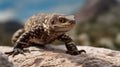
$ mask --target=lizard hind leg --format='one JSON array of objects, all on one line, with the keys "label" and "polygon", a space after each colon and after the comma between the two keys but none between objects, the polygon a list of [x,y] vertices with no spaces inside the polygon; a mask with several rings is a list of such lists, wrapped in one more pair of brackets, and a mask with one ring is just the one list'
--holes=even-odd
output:
[{"label": "lizard hind leg", "polygon": [[14,45],[15,44],[19,37],[25,32],[24,29],[20,29],[16,31],[13,35],[11,39],[11,41]]},{"label": "lizard hind leg", "polygon": [[[21,54],[25,55],[24,52],[29,52],[30,54],[30,51],[25,49],[25,48],[30,47],[30,44],[29,43],[31,38],[35,38],[37,36],[34,36],[38,33],[40,33],[41,32],[37,30],[39,30],[39,28],[37,29],[31,30],[27,32],[22,33],[19,37],[15,43],[15,45],[13,49],[13,51],[7,52],[4,53],[8,55],[8,56],[11,55],[14,57],[16,55]],[[35,33],[36,31],[37,33]],[[17,32],[16,31],[16,33],[17,33]],[[14,37],[14,36],[13,35],[13,37]],[[38,31],[38,32],[37,32],[37,31]]]}]

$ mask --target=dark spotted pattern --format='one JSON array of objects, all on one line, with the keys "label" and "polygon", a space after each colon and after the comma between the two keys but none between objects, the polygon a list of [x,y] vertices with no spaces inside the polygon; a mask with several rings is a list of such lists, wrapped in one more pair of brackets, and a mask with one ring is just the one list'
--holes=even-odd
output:
[{"label": "dark spotted pattern", "polygon": [[15,56],[16,55],[20,53],[21,54],[25,54],[23,53],[27,50],[23,49],[31,46],[30,43],[35,43],[39,45],[39,44],[43,44],[43,45],[51,43],[55,40],[56,40],[56,39],[64,42],[68,51],[65,53],[68,53],[72,55],[77,55],[81,53],[81,52],[85,52],[86,51],[82,50],[79,51],[75,45],[75,44],[71,38],[69,36],[65,35],[65,32],[69,31],[70,30],[71,30],[75,23],[74,19],[70,18],[69,19],[66,15],[58,14],[39,14],[32,16],[25,24],[24,28],[19,30],[13,35],[12,39],[12,43],[15,44],[13,51],[9,52],[6,52],[6,54]]}]

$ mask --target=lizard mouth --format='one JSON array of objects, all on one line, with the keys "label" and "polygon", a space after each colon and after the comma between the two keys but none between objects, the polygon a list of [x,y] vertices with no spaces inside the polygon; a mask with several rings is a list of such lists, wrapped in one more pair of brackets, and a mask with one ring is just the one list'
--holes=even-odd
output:
[{"label": "lizard mouth", "polygon": [[54,26],[55,31],[68,31],[72,29],[75,25],[76,24],[59,24]]},{"label": "lizard mouth", "polygon": [[54,27],[58,27],[62,28],[66,27],[67,28],[68,27],[72,27],[76,25],[74,24],[69,23],[65,23],[63,24],[58,24],[54,25]]}]

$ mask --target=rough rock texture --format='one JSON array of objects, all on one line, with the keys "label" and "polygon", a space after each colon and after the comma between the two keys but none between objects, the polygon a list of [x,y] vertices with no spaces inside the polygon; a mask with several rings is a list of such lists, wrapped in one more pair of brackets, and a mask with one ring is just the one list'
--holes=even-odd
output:
[{"label": "rough rock texture", "polygon": [[[86,46],[78,46],[79,49],[83,49],[86,50],[87,54],[83,53],[81,55],[73,56],[69,55],[64,53],[64,50],[66,50],[64,46],[54,46],[47,48],[46,50],[46,47],[44,51],[44,49],[40,49],[33,47],[29,48],[31,51],[31,53],[26,53],[25,52],[26,56],[22,55],[18,55],[13,58],[10,55],[9,57],[9,61],[13,62],[15,67],[120,67],[120,51],[116,51],[108,49],[102,48],[98,48]],[[0,49],[0,51],[4,53],[6,51],[8,51],[13,50],[9,47],[5,47],[1,46]]]},{"label": "rough rock texture", "polygon": [[4,54],[0,52],[0,67],[13,67],[13,64],[12,63],[8,61],[8,59]]}]

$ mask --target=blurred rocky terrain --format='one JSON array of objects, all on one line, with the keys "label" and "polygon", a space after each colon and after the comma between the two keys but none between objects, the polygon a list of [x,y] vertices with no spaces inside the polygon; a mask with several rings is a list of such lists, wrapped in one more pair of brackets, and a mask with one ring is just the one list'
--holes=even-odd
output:
[{"label": "blurred rocky terrain", "polygon": [[[116,51],[108,49],[103,48],[99,48],[84,46],[78,46],[79,50],[82,49],[86,50],[87,54],[83,53],[81,55],[73,56],[65,53],[65,49],[66,50],[64,45],[60,45],[62,46],[51,46],[50,48],[50,46],[46,49],[41,49],[33,47],[29,48],[31,51],[31,53],[26,53],[25,52],[26,56],[20,54],[15,56],[14,58],[11,56],[8,57],[9,61],[13,63],[14,65],[14,67],[120,67],[120,51]],[[13,49],[10,47],[0,46],[0,52],[4,53],[5,52],[11,51]]]},{"label": "blurred rocky terrain", "polygon": [[71,35],[74,35],[73,38],[76,42],[77,43],[81,45],[87,45],[100,47],[104,47],[113,49],[120,50],[119,47],[120,49],[120,1],[118,0],[88,0],[88,2],[84,5],[82,9],[79,10],[74,13],[76,20],[78,24],[77,23],[76,29],[73,29],[75,30],[71,32],[75,32]]},{"label": "blurred rocky terrain", "polygon": [[23,27],[20,21],[16,20],[9,20],[2,22],[0,20],[0,45],[6,45],[10,46],[11,44],[11,38],[14,32],[20,28],[22,28]]},{"label": "blurred rocky terrain", "polygon": [[74,13],[75,17],[77,21],[77,22],[81,22],[79,23],[88,21],[92,20],[96,20],[99,15],[100,17],[100,15],[109,11],[110,11],[111,7],[112,9],[114,5],[115,7],[118,3],[118,1],[116,0],[88,0],[86,4],[84,6]]}]

